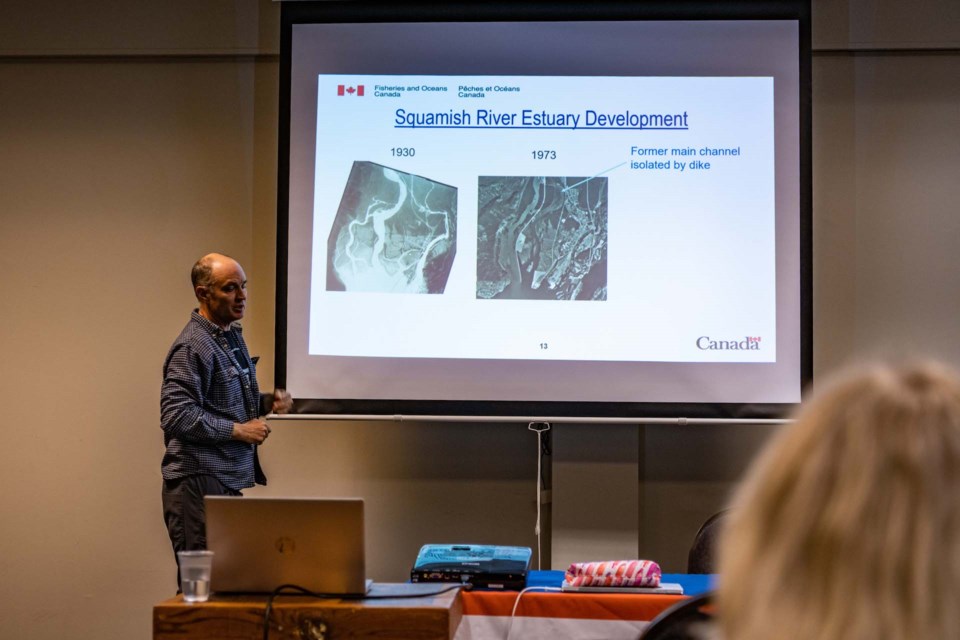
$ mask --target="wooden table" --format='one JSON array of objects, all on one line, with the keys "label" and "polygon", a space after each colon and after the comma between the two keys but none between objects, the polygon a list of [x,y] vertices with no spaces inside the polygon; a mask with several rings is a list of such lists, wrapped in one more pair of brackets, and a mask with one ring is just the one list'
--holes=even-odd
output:
[{"label": "wooden table", "polygon": [[[292,595],[282,595],[275,598],[270,618],[270,640],[308,640],[369,639],[386,640],[449,640],[454,637],[462,615],[461,599],[457,590],[426,597],[409,597],[421,593],[432,593],[447,585],[427,584],[374,584],[367,599],[321,599]],[[260,640],[262,636],[267,597],[263,595],[213,595],[206,603],[185,603],[180,595],[158,604],[153,609],[153,639],[158,640]]]}]

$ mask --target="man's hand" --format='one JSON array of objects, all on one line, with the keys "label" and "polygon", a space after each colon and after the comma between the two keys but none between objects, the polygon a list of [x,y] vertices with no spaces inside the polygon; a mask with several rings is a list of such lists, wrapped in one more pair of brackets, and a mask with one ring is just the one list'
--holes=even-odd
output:
[{"label": "man's hand", "polygon": [[262,444],[271,432],[270,428],[266,421],[259,418],[243,423],[234,423],[233,427],[232,438],[251,444]]},{"label": "man's hand", "polygon": [[274,392],[274,398],[271,411],[275,414],[283,414],[287,413],[292,409],[293,401],[289,392],[284,389],[276,389]]}]

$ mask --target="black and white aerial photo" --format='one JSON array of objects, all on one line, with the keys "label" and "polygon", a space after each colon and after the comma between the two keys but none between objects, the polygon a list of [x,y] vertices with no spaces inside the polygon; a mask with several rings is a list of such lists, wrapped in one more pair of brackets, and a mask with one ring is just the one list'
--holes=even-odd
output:
[{"label": "black and white aerial photo", "polygon": [[354,161],[327,243],[327,291],[397,292],[435,294],[444,293],[456,253],[457,191],[454,187],[367,161]]},{"label": "black and white aerial photo", "polygon": [[608,178],[521,176],[500,177],[480,176],[478,186],[477,299],[506,299],[607,300]]}]

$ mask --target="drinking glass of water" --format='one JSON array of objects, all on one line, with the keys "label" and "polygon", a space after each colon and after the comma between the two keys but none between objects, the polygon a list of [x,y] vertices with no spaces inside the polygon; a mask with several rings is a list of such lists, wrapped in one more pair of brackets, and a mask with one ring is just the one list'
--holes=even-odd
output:
[{"label": "drinking glass of water", "polygon": [[185,602],[204,602],[208,600],[210,592],[210,582],[213,552],[206,550],[195,550],[193,551],[179,551],[178,555],[181,581],[181,589]]}]

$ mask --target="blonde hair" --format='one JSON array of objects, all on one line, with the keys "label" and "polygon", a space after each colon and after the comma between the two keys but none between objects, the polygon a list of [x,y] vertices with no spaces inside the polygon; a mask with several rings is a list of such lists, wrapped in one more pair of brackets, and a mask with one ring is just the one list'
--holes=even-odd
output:
[{"label": "blonde hair", "polygon": [[800,410],[796,423],[784,429],[767,448],[736,495],[720,548],[718,603],[720,629],[727,640],[855,640],[960,639],[960,613],[956,613],[956,599],[960,591],[960,380],[943,366],[927,363],[902,367],[877,366],[846,376],[827,387]]}]

